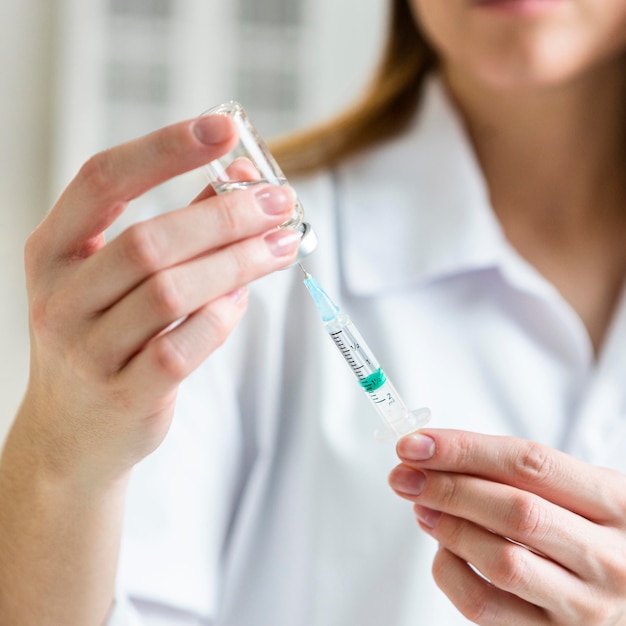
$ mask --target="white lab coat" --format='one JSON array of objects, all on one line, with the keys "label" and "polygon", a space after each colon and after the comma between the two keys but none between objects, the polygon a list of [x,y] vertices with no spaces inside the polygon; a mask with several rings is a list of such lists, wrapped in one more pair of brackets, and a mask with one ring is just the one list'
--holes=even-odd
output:
[{"label": "white lab coat", "polygon": [[[433,584],[430,571],[436,543],[418,529],[409,504],[391,493],[386,476],[396,462],[393,444],[379,444],[372,437],[379,421],[358,384],[326,334],[296,268],[276,273],[253,286],[247,316],[227,343],[182,384],[173,427],[162,447],[136,467],[130,489],[118,581],[118,598],[109,626],[417,626],[454,626],[468,623]],[[602,353],[596,363],[585,326],[559,293],[509,246],[491,209],[485,184],[462,126],[439,81],[431,78],[419,114],[406,134],[296,187],[318,236],[319,248],[304,264],[355,322],[409,407],[431,407],[432,425],[530,438],[562,449],[588,461],[626,470],[626,297],[622,300]]]}]

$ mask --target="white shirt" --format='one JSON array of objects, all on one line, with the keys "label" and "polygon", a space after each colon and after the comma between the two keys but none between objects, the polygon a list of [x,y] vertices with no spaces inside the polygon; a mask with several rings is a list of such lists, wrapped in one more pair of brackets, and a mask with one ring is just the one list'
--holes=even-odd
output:
[{"label": "white shirt", "polygon": [[[213,355],[181,386],[174,424],[164,444],[136,468],[131,483],[119,571],[117,604],[108,626],[454,626],[468,623],[434,585],[430,571],[436,543],[418,529],[409,505],[391,493],[386,476],[397,461],[393,446],[373,440],[378,418],[324,329],[296,268],[275,273],[253,285],[248,315],[225,345]],[[462,125],[438,80],[429,80],[419,114],[406,134],[350,161],[338,169],[297,185],[307,216],[319,235],[320,246],[305,264],[357,326],[409,407],[431,407],[432,425],[529,438],[559,448],[588,461],[626,471],[623,449],[626,439],[626,297],[622,299],[601,355],[596,362],[585,326],[557,291],[510,247],[490,207],[486,186]]]}]

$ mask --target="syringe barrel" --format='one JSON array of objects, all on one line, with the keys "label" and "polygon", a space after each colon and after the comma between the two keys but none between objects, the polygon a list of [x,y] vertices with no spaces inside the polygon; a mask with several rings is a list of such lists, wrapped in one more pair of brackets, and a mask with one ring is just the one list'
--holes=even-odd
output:
[{"label": "syringe barrel", "polygon": [[340,310],[316,280],[302,268],[305,275],[304,282],[322,318],[326,330],[359,382],[373,406],[385,424],[384,432],[378,432],[382,439],[396,438],[413,431],[422,426],[429,420],[430,412],[427,408],[416,411],[409,410],[379,364],[373,353],[348,316]]},{"label": "syringe barrel", "polygon": [[380,367],[371,350],[348,316],[340,312],[333,320],[325,323],[325,328],[331,337],[336,346],[365,390],[378,388],[375,378]]},{"label": "syringe barrel", "polygon": [[336,346],[352,370],[371,403],[393,436],[399,437],[415,430],[423,423],[422,418],[411,412],[406,405],[397,391],[380,366],[372,351],[347,315],[340,312],[334,319],[326,323],[325,327]]}]

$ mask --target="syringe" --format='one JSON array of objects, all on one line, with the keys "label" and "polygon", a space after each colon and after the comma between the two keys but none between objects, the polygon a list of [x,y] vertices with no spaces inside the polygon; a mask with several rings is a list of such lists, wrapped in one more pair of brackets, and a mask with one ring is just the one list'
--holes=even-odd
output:
[{"label": "syringe", "polygon": [[315,278],[300,265],[304,275],[304,283],[321,315],[325,328],[347,363],[357,378],[361,386],[385,425],[383,429],[379,429],[376,434],[378,439],[383,440],[400,437],[421,427],[429,421],[431,414],[428,408],[410,411],[387,376],[351,320],[331,299]]}]

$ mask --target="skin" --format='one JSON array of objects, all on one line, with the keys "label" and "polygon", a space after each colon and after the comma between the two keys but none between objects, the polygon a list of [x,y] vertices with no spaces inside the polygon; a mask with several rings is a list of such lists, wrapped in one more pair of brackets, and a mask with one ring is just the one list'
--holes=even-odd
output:
[{"label": "skin", "polygon": [[416,20],[440,54],[442,68],[450,93],[462,113],[489,188],[492,204],[511,243],[560,290],[585,323],[593,349],[598,355],[626,272],[626,248],[623,243],[626,232],[626,191],[623,174],[626,164],[626,119],[622,112],[626,101],[626,2],[622,0],[542,0],[552,9],[530,17],[478,6],[471,0],[453,0],[444,3],[433,0],[411,0]]},{"label": "skin", "polygon": [[[626,167],[624,103],[626,99],[626,1],[565,0],[531,16],[472,5],[464,0],[412,0],[414,14],[441,56],[445,81],[463,116],[490,190],[493,207],[512,245],[556,286],[585,324],[596,357],[600,353],[626,273],[626,192],[623,173]],[[401,439],[396,448],[401,462],[389,475],[390,486],[402,497],[412,501],[420,527],[440,543],[432,572],[439,587],[463,615],[480,625],[625,625],[626,613],[626,476],[590,465],[535,442],[457,431],[425,430]],[[479,570],[490,582],[485,581],[468,564]]]},{"label": "skin", "polygon": [[293,211],[292,191],[267,185],[216,197],[208,188],[189,205],[132,227],[108,244],[102,232],[121,214],[128,202],[165,180],[199,166],[227,152],[237,139],[231,121],[218,116],[183,122],[97,155],[87,162],[26,244],[26,267],[31,316],[31,373],[25,398],[7,440],[0,463],[0,624],[81,626],[104,624],[112,603],[125,491],[131,468],[160,444],[169,429],[179,383],[223,342],[246,310],[247,283],[294,262],[299,237],[292,231],[275,230]]},{"label": "skin", "polygon": [[[497,437],[459,431],[425,430],[400,440],[397,450],[403,463],[393,470],[389,480],[398,494],[414,503],[414,511],[421,528],[440,543],[433,565],[433,573],[437,583],[464,616],[480,625],[540,626],[545,624],[603,626],[626,624],[626,477],[611,470],[594,467],[542,445],[509,437]],[[476,567],[491,583],[476,575],[467,563]]]}]

